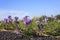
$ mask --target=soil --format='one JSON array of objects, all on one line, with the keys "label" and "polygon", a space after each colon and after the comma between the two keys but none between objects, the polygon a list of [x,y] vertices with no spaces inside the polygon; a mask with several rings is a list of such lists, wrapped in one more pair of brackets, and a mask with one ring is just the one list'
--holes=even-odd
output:
[{"label": "soil", "polygon": [[36,36],[30,37],[26,35],[19,35],[21,34],[17,35],[16,33],[5,31],[0,31],[0,40],[60,40],[59,36],[58,38],[57,38],[53,36],[54,37],[50,36]]}]

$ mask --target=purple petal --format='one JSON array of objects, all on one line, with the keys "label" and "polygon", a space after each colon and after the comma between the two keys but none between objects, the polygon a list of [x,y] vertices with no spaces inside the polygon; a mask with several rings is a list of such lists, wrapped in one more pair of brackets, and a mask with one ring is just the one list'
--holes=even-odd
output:
[{"label": "purple petal", "polygon": [[20,34],[20,33],[19,29],[16,33],[16,34]]},{"label": "purple petal", "polygon": [[15,20],[18,20],[18,17],[15,17]]},{"label": "purple petal", "polygon": [[7,23],[8,21],[7,17],[6,19],[5,17],[4,22]]},{"label": "purple petal", "polygon": [[19,23],[18,18],[19,17],[15,17],[15,23]]},{"label": "purple petal", "polygon": [[26,23],[26,24],[30,24],[31,22],[31,20],[27,20]]},{"label": "purple petal", "polygon": [[23,20],[27,20],[29,16],[25,16],[23,19]]},{"label": "purple petal", "polygon": [[19,34],[19,32],[16,32],[16,34]]},{"label": "purple petal", "polygon": [[9,23],[10,22],[14,21],[13,20],[11,16],[8,16]]}]

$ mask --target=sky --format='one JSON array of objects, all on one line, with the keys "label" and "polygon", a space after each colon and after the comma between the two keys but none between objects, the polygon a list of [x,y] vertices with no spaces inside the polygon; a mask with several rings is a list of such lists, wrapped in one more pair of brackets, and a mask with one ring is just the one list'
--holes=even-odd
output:
[{"label": "sky", "polygon": [[27,15],[31,17],[32,19],[34,16],[39,17],[43,15],[49,16],[54,15],[54,16],[58,14],[60,14],[60,0],[0,0],[0,19],[5,18],[7,18],[7,16],[11,15],[12,17],[17,16],[21,19],[22,17]]}]

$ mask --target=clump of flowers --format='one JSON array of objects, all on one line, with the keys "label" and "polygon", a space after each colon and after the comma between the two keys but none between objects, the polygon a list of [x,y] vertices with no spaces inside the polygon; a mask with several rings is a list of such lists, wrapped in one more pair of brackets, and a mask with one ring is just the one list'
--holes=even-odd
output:
[{"label": "clump of flowers", "polygon": [[20,18],[16,17],[14,18],[15,20],[14,19],[16,29],[19,29],[19,23],[18,19]]}]

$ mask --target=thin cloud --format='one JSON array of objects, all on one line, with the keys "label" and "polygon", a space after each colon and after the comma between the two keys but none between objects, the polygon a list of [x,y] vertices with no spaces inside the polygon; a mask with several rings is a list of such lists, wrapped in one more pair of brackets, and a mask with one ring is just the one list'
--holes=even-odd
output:
[{"label": "thin cloud", "polygon": [[14,17],[14,16],[18,16],[20,19],[24,16],[29,15],[29,13],[24,11],[14,10],[0,10],[0,19],[1,19],[10,15]]}]

